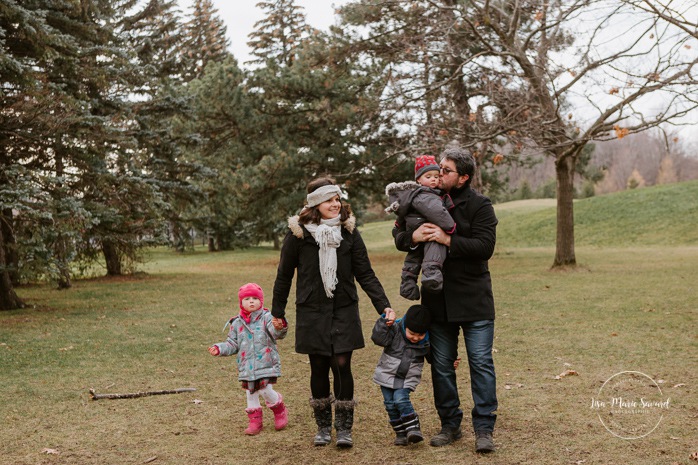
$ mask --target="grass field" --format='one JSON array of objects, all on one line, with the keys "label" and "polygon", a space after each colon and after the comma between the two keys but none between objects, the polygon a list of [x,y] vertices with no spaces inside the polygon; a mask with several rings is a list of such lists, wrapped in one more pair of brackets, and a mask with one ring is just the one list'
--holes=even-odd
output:
[{"label": "grass field", "polygon": [[[574,205],[575,223],[575,244],[584,246],[609,247],[698,245],[698,181],[687,182],[625,191],[609,195],[593,197],[575,201]],[[500,244],[519,247],[542,246],[554,246],[556,209],[553,198],[512,202],[501,205],[497,211],[500,221],[507,224],[498,229],[498,240]]]},{"label": "grass field", "polygon": [[[370,343],[355,353],[353,366],[358,403],[353,450],[312,447],[314,428],[310,413],[307,357],[293,353],[294,333],[280,343],[283,373],[277,386],[290,407],[290,426],[276,433],[269,410],[265,411],[265,429],[258,437],[245,437],[244,393],[234,378],[234,358],[212,358],[205,348],[225,338],[221,328],[236,306],[235,291],[244,282],[257,281],[270,297],[279,253],[268,248],[210,254],[201,250],[181,256],[166,250],[153,250],[143,273],[129,278],[80,280],[67,292],[39,284],[18,289],[30,308],[0,313],[0,464],[411,464],[435,463],[512,464],[689,464],[691,453],[698,452],[698,335],[696,322],[698,257],[695,182],[672,188],[655,188],[658,197],[672,196],[681,205],[667,213],[665,200],[657,200],[650,189],[623,194],[581,200],[574,206],[581,220],[577,253],[580,271],[549,272],[554,250],[534,227],[554,206],[530,203],[498,206],[499,243],[491,265],[497,309],[495,352],[500,407],[495,436],[498,452],[485,457],[474,454],[472,433],[466,428],[463,439],[445,448],[432,448],[423,443],[409,448],[394,448],[379,388],[369,380],[381,350]],[[655,380],[671,403],[656,430],[640,440],[622,440],[608,433],[589,404],[606,380],[620,371],[640,371]],[[389,221],[362,226],[374,267],[399,314],[411,303],[398,296],[399,270],[404,256],[393,249]],[[427,371],[413,398],[427,437],[439,430]],[[133,392],[194,386],[195,393],[117,400],[90,401],[88,392]],[[466,365],[457,371],[467,426],[471,402]],[[369,335],[376,315],[365,295],[359,294],[365,336]],[[587,212],[597,212],[618,228],[586,222]],[[637,213],[635,223],[619,214],[628,207]],[[578,375],[554,378],[569,369]]]}]

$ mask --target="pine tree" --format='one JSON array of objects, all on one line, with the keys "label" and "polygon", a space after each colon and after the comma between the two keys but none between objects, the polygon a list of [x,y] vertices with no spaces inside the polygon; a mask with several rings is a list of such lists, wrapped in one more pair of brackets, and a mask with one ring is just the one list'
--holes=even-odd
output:
[{"label": "pine tree", "polygon": [[138,232],[130,230],[126,225],[135,224],[129,214],[132,199],[140,199],[148,204],[148,185],[144,182],[133,182],[136,169],[129,167],[131,154],[138,148],[126,129],[130,123],[130,106],[128,101],[138,74],[120,28],[120,20],[132,2],[108,2],[94,1],[51,10],[52,20],[61,24],[73,35],[72,47],[65,49],[60,59],[47,64],[47,76],[64,89],[64,99],[72,102],[79,110],[66,135],[53,141],[51,151],[54,157],[55,175],[60,181],[54,194],[54,199],[77,198],[89,214],[89,227],[84,228],[79,241],[74,237],[75,233],[58,236],[55,241],[56,258],[59,270],[59,287],[70,287],[70,262],[79,258],[90,260],[95,258],[91,245],[96,243],[107,260],[108,272],[120,269],[120,264],[112,262],[118,243],[122,251],[129,242],[133,246],[137,241]]},{"label": "pine tree", "polygon": [[171,82],[183,82],[187,61],[183,54],[184,35],[181,15],[176,0],[149,0],[144,7],[123,18],[121,22],[121,28],[129,46],[133,48],[135,55],[134,59],[137,66],[142,70],[140,86],[135,89],[136,93],[140,95],[151,95],[155,93],[161,84]]},{"label": "pine tree", "polygon": [[291,1],[259,3],[268,13],[251,35],[252,52],[260,66],[252,70],[246,84],[256,115],[252,145],[245,153],[245,162],[234,166],[230,178],[237,188],[236,197],[245,208],[240,213],[235,232],[237,237],[248,237],[251,241],[274,240],[284,231],[286,217],[298,211],[305,197],[304,188],[307,181],[320,175],[331,174],[344,184],[356,207],[372,194],[383,193],[376,180],[388,171],[377,165],[383,156],[381,143],[394,136],[393,130],[375,131],[369,121],[376,117],[382,86],[374,80],[374,69],[366,68],[338,45],[341,39],[307,28],[302,10]]},{"label": "pine tree", "polygon": [[40,187],[46,184],[39,170],[46,168],[49,158],[46,154],[50,140],[63,132],[70,118],[71,106],[56,98],[55,90],[46,78],[40,65],[51,56],[56,56],[70,39],[70,35],[49,24],[43,2],[3,2],[0,7],[0,70],[2,93],[0,97],[0,265],[0,310],[22,307],[23,303],[14,290],[21,278],[21,271],[27,255],[41,257],[46,248],[43,242],[22,240],[19,233],[24,224],[30,224],[35,232],[50,219],[50,200],[43,196]]},{"label": "pine tree", "polygon": [[184,26],[185,40],[183,44],[183,51],[189,62],[185,75],[186,81],[201,77],[206,67],[209,62],[220,62],[230,55],[228,51],[229,42],[226,36],[226,27],[217,14],[218,12],[211,0],[195,0],[190,17]]},{"label": "pine tree", "polygon": [[[191,82],[189,88],[195,116],[186,130],[199,134],[202,142],[195,152],[195,158],[207,167],[214,175],[207,178],[200,178],[197,184],[206,198],[187,213],[198,230],[207,232],[210,251],[229,249],[236,246],[250,244],[250,237],[241,226],[248,220],[246,198],[241,194],[249,188],[248,180],[236,179],[234,173],[243,166],[254,164],[258,154],[266,144],[264,137],[260,137],[259,115],[254,112],[245,85],[246,74],[239,68],[235,59],[231,57],[222,62],[211,64],[201,78]],[[267,180],[267,173],[258,172],[254,175]]]},{"label": "pine tree", "polygon": [[257,7],[261,9],[266,13],[266,17],[254,24],[254,30],[250,35],[248,45],[252,50],[251,54],[257,58],[249,62],[255,64],[263,64],[270,60],[281,66],[291,67],[299,49],[310,35],[317,32],[307,25],[303,7],[296,5],[294,0],[273,0],[257,2]]},{"label": "pine tree", "polygon": [[[134,214],[132,206],[153,205],[156,193],[144,177],[141,167],[134,165],[132,155],[139,150],[127,127],[133,123],[130,100],[138,75],[119,29],[119,21],[134,2],[83,1],[78,4],[36,0],[18,6],[3,4],[0,16],[5,31],[2,63],[8,70],[1,117],[11,123],[2,125],[0,140],[0,174],[7,183],[3,185],[3,249],[14,263],[2,268],[17,273],[16,280],[51,275],[62,288],[71,286],[71,265],[77,259],[89,260],[97,258],[93,250],[96,243],[108,257],[110,239],[133,246],[144,232],[144,217],[153,218],[152,213]],[[3,285],[2,294],[8,296],[10,291]]]},{"label": "pine tree", "polygon": [[[474,137],[486,116],[471,109],[471,99],[481,92],[477,75],[464,73],[462,66],[474,54],[478,53],[471,36],[465,27],[463,17],[468,15],[466,5],[454,6],[457,2],[446,0],[440,9],[432,2],[420,0],[377,3],[365,0],[348,3],[339,11],[343,26],[352,37],[352,47],[356,56],[373,61],[386,81],[386,89],[382,99],[382,112],[385,124],[400,125],[409,129],[393,152],[396,157],[408,165],[412,164],[415,156],[425,153],[437,154],[448,144],[456,141],[461,145],[471,147],[479,160],[478,168],[487,164],[492,167],[499,140],[482,141]],[[495,172],[483,175],[477,170],[472,183],[486,189],[501,185]]]},{"label": "pine tree", "polygon": [[131,104],[135,122],[130,129],[140,149],[132,156],[149,178],[149,182],[158,189],[160,208],[158,214],[168,226],[167,236],[170,243],[178,250],[183,251],[189,241],[188,230],[188,219],[182,214],[198,197],[195,181],[202,175],[203,165],[187,155],[198,139],[186,129],[187,122],[192,116],[192,102],[187,93],[186,85],[192,61],[183,45],[186,41],[186,30],[175,1],[165,0],[152,0],[143,10],[136,13],[128,20],[126,29],[129,39],[129,43],[136,52],[135,61],[136,67],[142,70],[142,82],[137,89],[138,99]]}]

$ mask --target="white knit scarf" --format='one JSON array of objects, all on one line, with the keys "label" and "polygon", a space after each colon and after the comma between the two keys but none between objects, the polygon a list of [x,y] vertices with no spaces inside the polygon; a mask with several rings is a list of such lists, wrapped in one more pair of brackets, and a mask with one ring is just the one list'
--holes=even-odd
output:
[{"label": "white knit scarf", "polygon": [[319,247],[319,264],[321,277],[327,297],[331,298],[338,282],[337,275],[337,255],[336,250],[342,241],[340,216],[335,218],[326,220],[322,219],[320,224],[309,223],[304,225],[316,241]]}]

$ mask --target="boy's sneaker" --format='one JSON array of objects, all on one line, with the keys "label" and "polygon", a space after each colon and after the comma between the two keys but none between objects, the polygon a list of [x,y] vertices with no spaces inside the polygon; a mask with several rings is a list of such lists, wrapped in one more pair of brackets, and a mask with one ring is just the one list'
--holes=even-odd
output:
[{"label": "boy's sneaker", "polygon": [[488,431],[476,431],[476,452],[481,453],[489,453],[495,451],[495,446],[493,440],[492,433]]},{"label": "boy's sneaker", "polygon": [[441,431],[436,435],[432,437],[430,441],[430,445],[434,447],[439,447],[447,445],[462,437],[462,432],[459,426],[456,430],[446,427],[442,427]]}]

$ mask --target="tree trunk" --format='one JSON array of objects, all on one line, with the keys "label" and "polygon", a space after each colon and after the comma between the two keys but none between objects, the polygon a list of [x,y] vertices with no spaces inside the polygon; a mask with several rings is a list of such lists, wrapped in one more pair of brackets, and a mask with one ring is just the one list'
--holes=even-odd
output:
[{"label": "tree trunk", "polygon": [[67,254],[66,239],[61,235],[59,235],[56,245],[57,265],[59,273],[57,280],[58,289],[67,289],[72,287],[70,272],[70,265],[67,260]]},{"label": "tree trunk", "polygon": [[184,252],[186,246],[179,224],[175,221],[170,221],[170,228],[172,245],[177,252]]},{"label": "tree trunk", "polygon": [[[68,261],[68,247],[64,235],[59,232],[55,246],[56,264],[59,274],[57,278],[57,283],[58,289],[67,289],[72,287],[70,272],[70,265]],[[63,153],[66,149],[60,143],[54,147],[55,153],[55,166],[57,179],[61,179],[64,173]],[[63,185],[61,181],[57,185],[59,192],[52,194],[56,197],[60,196],[60,190]]]},{"label": "tree trunk", "polygon": [[223,234],[219,232],[217,233],[216,234],[216,240],[217,250],[220,251],[224,251],[231,250],[231,245],[230,247],[231,242],[229,238]]},{"label": "tree trunk", "polygon": [[19,258],[16,247],[16,240],[14,234],[14,222],[13,213],[11,208],[6,208],[0,214],[0,227],[1,227],[4,240],[3,244],[5,255],[5,266],[11,282],[14,287],[20,284],[19,273]]},{"label": "tree trunk", "polygon": [[565,156],[556,160],[557,200],[557,223],[556,252],[553,267],[572,266],[576,266],[576,261],[574,245],[574,230],[573,197],[574,188],[573,184],[576,160],[576,156]]},{"label": "tree trunk", "polygon": [[210,252],[214,252],[216,251],[215,240],[214,236],[211,234],[209,234],[208,237],[208,251]]},{"label": "tree trunk", "polygon": [[107,272],[107,276],[118,276],[122,275],[122,268],[121,257],[119,253],[118,248],[113,241],[106,240],[102,242],[102,249],[106,264]]},{"label": "tree trunk", "polygon": [[274,250],[280,250],[281,245],[279,236],[277,234],[273,234],[273,246]]},{"label": "tree trunk", "polygon": [[24,303],[15,293],[9,273],[6,269],[6,265],[5,242],[3,234],[3,228],[0,228],[0,310],[11,310],[20,308],[24,308]]}]

